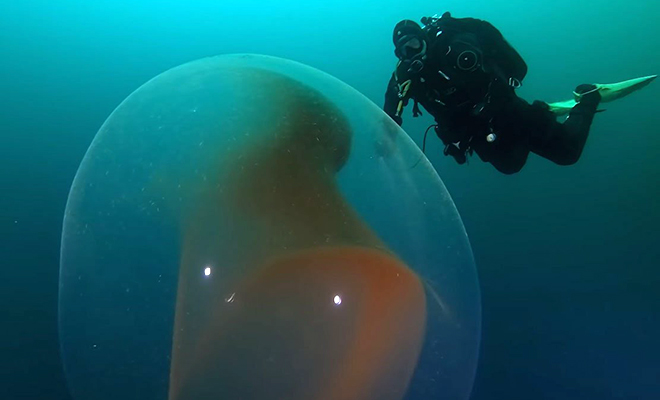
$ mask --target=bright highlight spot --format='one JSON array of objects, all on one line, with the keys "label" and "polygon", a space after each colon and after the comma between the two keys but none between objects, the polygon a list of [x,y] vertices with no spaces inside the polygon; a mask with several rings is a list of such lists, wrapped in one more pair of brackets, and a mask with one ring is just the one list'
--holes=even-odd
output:
[{"label": "bright highlight spot", "polygon": [[211,273],[211,269],[210,267],[206,267],[204,271],[204,275],[207,276],[209,276]]},{"label": "bright highlight spot", "polygon": [[333,300],[336,305],[340,305],[342,301],[340,296],[339,295],[335,295]]},{"label": "bright highlight spot", "polygon": [[232,303],[234,301],[235,293],[232,293],[230,297],[224,300],[228,303]]}]

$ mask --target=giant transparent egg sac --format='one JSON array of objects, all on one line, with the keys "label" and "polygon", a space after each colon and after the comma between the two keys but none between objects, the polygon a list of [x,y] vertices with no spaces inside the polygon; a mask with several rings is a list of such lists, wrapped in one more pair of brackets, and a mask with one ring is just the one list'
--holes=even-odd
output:
[{"label": "giant transparent egg sac", "polygon": [[374,104],[351,87],[318,70],[288,60],[256,55],[226,55],[195,61],[169,70],[143,85],[122,102],[101,127],[82,162],[72,186],[65,213],[62,242],[59,311],[61,347],[70,392],[75,400],[173,400],[242,399],[330,400],[468,399],[475,374],[480,334],[480,299],[473,257],[461,219],[438,175],[407,135]]}]

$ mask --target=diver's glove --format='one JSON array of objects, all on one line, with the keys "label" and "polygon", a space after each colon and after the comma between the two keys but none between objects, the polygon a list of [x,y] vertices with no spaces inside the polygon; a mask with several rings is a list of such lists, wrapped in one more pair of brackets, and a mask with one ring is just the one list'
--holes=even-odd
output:
[{"label": "diver's glove", "polygon": [[467,160],[467,153],[466,149],[461,148],[461,141],[456,143],[452,143],[445,145],[445,148],[443,152],[445,156],[449,155],[455,159],[458,164],[464,164]]}]

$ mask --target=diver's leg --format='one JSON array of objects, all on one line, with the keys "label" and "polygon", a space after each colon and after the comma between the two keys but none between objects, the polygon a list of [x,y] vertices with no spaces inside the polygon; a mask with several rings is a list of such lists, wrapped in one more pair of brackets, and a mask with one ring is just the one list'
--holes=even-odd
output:
[{"label": "diver's leg", "polygon": [[581,155],[589,134],[590,128],[600,100],[600,95],[597,90],[590,91],[591,85],[582,85],[575,90],[583,93],[580,101],[571,111],[568,118],[563,124],[558,122],[546,103],[536,101],[530,106],[532,110],[529,116],[529,121],[531,130],[530,137],[530,150],[535,153],[560,165],[570,165],[576,163]]}]

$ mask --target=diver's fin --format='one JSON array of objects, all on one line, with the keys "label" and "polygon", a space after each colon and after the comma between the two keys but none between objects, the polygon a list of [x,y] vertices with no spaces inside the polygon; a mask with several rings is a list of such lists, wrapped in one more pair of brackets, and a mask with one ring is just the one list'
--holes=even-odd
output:
[{"label": "diver's fin", "polygon": [[[637,78],[610,84],[595,84],[601,96],[601,103],[610,102],[624,97],[650,84],[658,75],[651,75],[649,76]],[[576,105],[581,95],[579,93],[573,92],[575,99],[553,103],[549,103],[550,111],[559,116],[568,114],[572,108]]]},{"label": "diver's fin", "polygon": [[[650,76],[642,77],[611,84],[595,84],[601,96],[601,102],[608,102],[616,100],[626,96],[650,84],[658,75],[652,75]],[[581,95],[574,92],[574,95],[577,101]]]},{"label": "diver's fin", "polygon": [[558,116],[567,115],[571,110],[577,103],[575,100],[569,100],[565,101],[551,103],[548,104],[550,111]]}]

